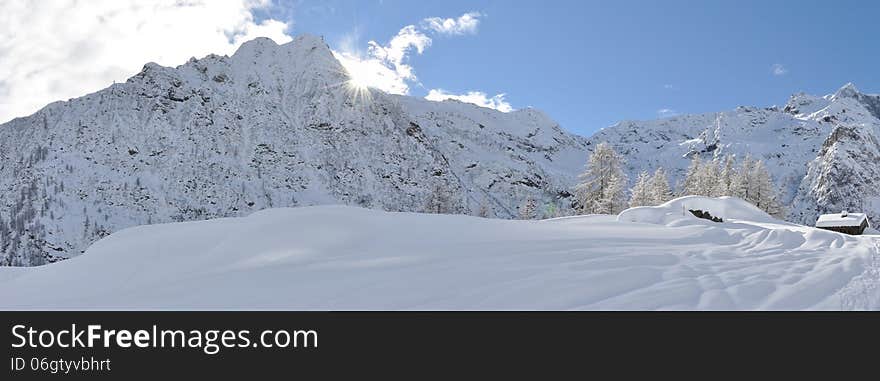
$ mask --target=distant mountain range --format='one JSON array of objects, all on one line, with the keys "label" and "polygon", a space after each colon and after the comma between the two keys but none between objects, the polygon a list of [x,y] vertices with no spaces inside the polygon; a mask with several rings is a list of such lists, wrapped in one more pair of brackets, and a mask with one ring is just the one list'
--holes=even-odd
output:
[{"label": "distant mountain range", "polygon": [[504,113],[456,101],[435,102],[353,87],[344,69],[321,38],[302,34],[283,46],[262,37],[243,44],[233,56],[210,55],[171,69],[150,63],[128,81],[76,99],[52,103],[35,114],[0,125],[0,265],[34,266],[79,254],[95,240],[129,226],[246,215],[269,207],[346,204],[393,211],[424,211],[512,218],[527,199],[536,200],[544,217],[571,207],[571,190],[594,144],[608,140],[626,159],[631,181],[639,171],[663,166],[679,179],[694,154],[707,158],[747,153],[764,160],[783,189],[792,222],[810,222],[818,213],[843,209],[867,211],[877,225],[880,213],[880,96],[861,94],[851,84],[826,97],[795,94],[784,108],[742,108],[727,112],[682,116],[646,122],[627,121],[604,129],[587,139],[567,132],[542,112],[531,108]]}]

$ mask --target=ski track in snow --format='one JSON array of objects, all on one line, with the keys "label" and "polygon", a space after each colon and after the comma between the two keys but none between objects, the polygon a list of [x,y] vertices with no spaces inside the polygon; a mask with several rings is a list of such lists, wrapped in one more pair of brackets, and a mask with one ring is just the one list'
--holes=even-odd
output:
[{"label": "ski track in snow", "polygon": [[880,309],[880,237],[871,237],[867,239],[873,239],[875,248],[867,262],[866,268],[863,274],[853,279],[845,288],[842,294],[841,301],[841,309],[848,310],[875,310]]},{"label": "ski track in snow", "polygon": [[[332,206],[264,210],[248,217],[136,227],[119,232],[94,244],[84,255],[63,262],[32,268],[0,268],[0,287],[17,291],[0,296],[0,309],[268,309],[321,310],[614,310],[626,309],[675,310],[730,310],[877,309],[880,305],[880,238],[854,237],[783,222],[738,204],[739,200],[706,201],[698,197],[686,197],[660,207],[631,209],[618,217],[597,215],[536,221],[511,221],[460,216],[392,213],[348,207]],[[682,214],[682,202],[691,207],[705,203],[726,222],[715,223]]]}]

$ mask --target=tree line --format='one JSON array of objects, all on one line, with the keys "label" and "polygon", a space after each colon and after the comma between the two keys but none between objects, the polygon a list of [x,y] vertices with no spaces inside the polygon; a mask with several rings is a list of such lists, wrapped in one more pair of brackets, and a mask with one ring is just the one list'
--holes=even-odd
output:
[{"label": "tree line", "polygon": [[[570,208],[553,202],[541,203],[530,193],[513,208],[515,218],[530,220],[538,218],[555,217],[573,214],[616,214],[631,207],[660,205],[677,197],[695,195],[711,197],[732,196],[745,200],[773,216],[781,219],[786,216],[776,185],[762,160],[755,160],[748,155],[738,162],[734,156],[729,155],[704,161],[699,155],[694,155],[683,179],[673,188],[670,184],[669,175],[664,167],[658,167],[652,172],[642,171],[635,180],[632,187],[628,187],[629,180],[624,170],[624,158],[607,143],[600,143],[589,156],[586,167],[573,191],[574,200]],[[448,184],[437,184],[429,194],[423,211],[427,213],[453,214],[464,213],[467,209],[464,203],[456,197]],[[476,215],[482,217],[494,217],[496,213],[488,199],[484,197],[481,201]]]},{"label": "tree line", "polygon": [[585,171],[579,176],[579,182],[574,189],[575,201],[575,211],[580,214],[616,214],[629,207],[660,205],[677,196],[696,195],[712,197],[731,196],[741,198],[777,218],[784,218],[785,212],[780,199],[778,190],[770,174],[762,160],[754,160],[748,155],[739,163],[730,155],[712,160],[702,160],[698,155],[694,156],[676,193],[671,190],[667,174],[664,168],[657,168],[652,174],[646,171],[640,173],[632,188],[627,189],[628,178],[623,170],[624,160],[608,143],[600,143],[589,157]]}]

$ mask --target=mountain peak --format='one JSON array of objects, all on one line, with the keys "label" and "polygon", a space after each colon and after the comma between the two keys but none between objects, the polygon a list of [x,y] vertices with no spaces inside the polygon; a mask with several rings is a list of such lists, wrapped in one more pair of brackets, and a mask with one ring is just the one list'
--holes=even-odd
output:
[{"label": "mountain peak", "polygon": [[854,97],[860,94],[859,90],[856,87],[851,81],[843,86],[834,94],[833,98],[847,98]]},{"label": "mountain peak", "polygon": [[270,38],[264,37],[259,37],[242,43],[232,56],[251,55],[255,53],[260,53],[264,52],[268,50],[277,49],[278,45],[275,41]]},{"label": "mountain peak", "polygon": [[321,47],[329,49],[323,37],[305,33],[296,36],[293,40],[289,42],[284,44],[283,46],[295,46],[305,48]]},{"label": "mountain peak", "polygon": [[243,43],[232,56],[232,60],[253,68],[260,68],[264,69],[273,66],[281,67],[285,70],[296,70],[306,68],[310,70],[321,71],[342,72],[341,65],[335,58],[329,46],[322,37],[308,34],[296,35],[291,41],[280,45],[268,38],[260,37]]},{"label": "mountain peak", "polygon": [[268,38],[257,38],[243,43],[235,53],[230,57],[231,73],[227,73],[230,77],[239,78],[248,83],[253,82],[254,78],[259,78],[272,83],[279,81],[299,81],[292,79],[308,72],[309,81],[317,81],[308,85],[317,88],[324,88],[331,83],[338,83],[344,79],[339,78],[344,72],[340,63],[335,58],[329,46],[322,37],[308,34],[302,34],[283,44],[279,44]]},{"label": "mountain peak", "polygon": [[302,34],[296,36],[289,42],[282,44],[278,44],[270,38],[264,37],[258,37],[242,43],[233,55],[235,56],[248,55],[259,55],[269,51],[277,51],[283,49],[307,51],[318,49],[326,50],[329,54],[330,49],[322,37],[309,34]]}]

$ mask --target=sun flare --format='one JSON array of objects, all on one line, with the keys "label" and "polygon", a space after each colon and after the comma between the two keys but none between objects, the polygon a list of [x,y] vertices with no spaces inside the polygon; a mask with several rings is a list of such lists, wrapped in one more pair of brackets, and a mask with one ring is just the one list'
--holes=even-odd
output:
[{"label": "sun flare", "polygon": [[368,81],[365,76],[349,72],[351,78],[347,81],[347,85],[354,90],[359,91],[366,91],[370,86]]},{"label": "sun flare", "polygon": [[371,90],[371,84],[369,75],[365,71],[355,68],[346,68],[346,73],[349,79],[344,83],[350,96],[358,103],[369,103],[372,97]]}]

